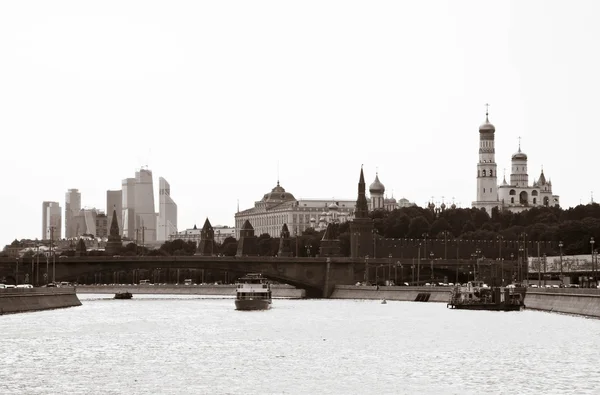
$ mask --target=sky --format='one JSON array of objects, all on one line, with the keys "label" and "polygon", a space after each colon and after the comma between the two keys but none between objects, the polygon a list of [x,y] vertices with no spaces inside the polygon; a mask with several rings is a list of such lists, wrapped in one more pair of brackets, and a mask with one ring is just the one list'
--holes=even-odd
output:
[{"label": "sky", "polygon": [[530,182],[539,176],[542,166],[564,208],[589,202],[595,190],[600,201],[600,180],[594,176],[598,139],[595,114],[600,106],[600,59],[598,49],[600,1],[325,1],[94,1],[0,1],[0,125],[1,137],[0,244],[6,244],[16,238],[41,238],[42,201],[58,201],[63,209],[66,189],[79,188],[83,207],[106,208],[106,189],[120,189],[121,181],[145,165],[153,172],[155,189],[161,176],[171,184],[171,195],[178,206],[178,228],[201,226],[207,216],[212,224],[233,225],[236,209],[250,208],[279,182],[297,198],[355,199],[361,164],[369,184],[378,172],[387,194],[423,205],[430,200],[452,202],[467,208],[476,197],[476,166],[478,159],[478,127],[485,119],[485,103],[489,103],[490,120],[496,127],[496,159],[500,176],[505,167],[509,179],[511,155],[517,150],[520,135],[522,150],[528,154]]}]

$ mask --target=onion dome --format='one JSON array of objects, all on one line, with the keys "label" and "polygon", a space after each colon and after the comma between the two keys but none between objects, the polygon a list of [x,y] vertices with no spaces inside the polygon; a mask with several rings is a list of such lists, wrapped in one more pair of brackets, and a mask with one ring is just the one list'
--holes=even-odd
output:
[{"label": "onion dome", "polygon": [[382,194],[385,192],[385,188],[383,184],[379,181],[378,174],[376,174],[376,177],[374,181],[370,186],[368,191],[372,194]]},{"label": "onion dome", "polygon": [[446,204],[444,203],[441,204],[441,209],[444,210],[445,210],[446,206]]},{"label": "onion dome", "polygon": [[488,113],[486,110],[486,119],[484,123],[480,125],[479,130],[480,133],[484,133],[491,134],[495,133],[495,126],[489,122]]},{"label": "onion dome", "polygon": [[333,203],[332,203],[328,206],[329,210],[338,210],[339,208],[339,207],[335,202]]},{"label": "onion dome", "polygon": [[518,152],[514,154],[513,154],[512,158],[513,162],[515,160],[527,160],[527,155],[521,151],[520,147],[519,146]]},{"label": "onion dome", "polygon": [[453,203],[451,206],[451,209],[454,209],[452,210],[456,209],[456,204]]}]

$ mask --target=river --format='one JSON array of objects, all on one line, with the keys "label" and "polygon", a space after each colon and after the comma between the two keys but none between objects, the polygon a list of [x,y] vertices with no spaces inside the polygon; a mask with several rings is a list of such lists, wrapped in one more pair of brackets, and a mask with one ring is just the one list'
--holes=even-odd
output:
[{"label": "river", "polygon": [[112,300],[109,295],[80,295],[83,305],[75,308],[0,316],[0,394],[397,394],[594,394],[600,392],[600,320],[532,311],[512,312],[494,312],[449,310],[441,303],[388,302],[351,300],[299,300],[275,299],[271,311],[235,312],[233,299],[195,296],[136,295],[130,300]]}]

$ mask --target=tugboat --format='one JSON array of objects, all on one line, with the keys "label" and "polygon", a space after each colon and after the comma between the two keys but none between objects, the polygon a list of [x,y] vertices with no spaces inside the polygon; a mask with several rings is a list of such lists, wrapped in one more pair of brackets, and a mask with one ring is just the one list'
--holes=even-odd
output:
[{"label": "tugboat", "polygon": [[458,285],[453,289],[447,306],[454,309],[477,310],[500,311],[520,311],[524,307],[524,299],[521,293],[517,292],[515,288],[503,287],[486,287],[482,281],[471,281],[465,286]]},{"label": "tugboat", "polygon": [[236,298],[235,302],[236,310],[265,310],[270,309],[271,305],[272,292],[269,284],[266,279],[260,274],[250,273],[240,279],[236,288]]},{"label": "tugboat", "polygon": [[114,297],[114,299],[131,299],[133,295],[130,292],[126,291],[124,292],[117,292]]}]

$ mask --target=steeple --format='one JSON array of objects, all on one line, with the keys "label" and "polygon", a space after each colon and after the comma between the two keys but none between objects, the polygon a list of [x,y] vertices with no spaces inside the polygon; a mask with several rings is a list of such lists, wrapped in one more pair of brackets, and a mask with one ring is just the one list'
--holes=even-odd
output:
[{"label": "steeple", "polygon": [[364,178],[364,174],[362,164],[361,166],[360,176],[358,186],[358,196],[356,204],[355,214],[355,218],[368,218],[368,205],[365,193],[366,187]]},{"label": "steeple", "polygon": [[118,222],[117,218],[116,209],[114,209],[111,223],[110,232],[110,236],[114,237],[118,237],[120,236],[119,231]]}]

